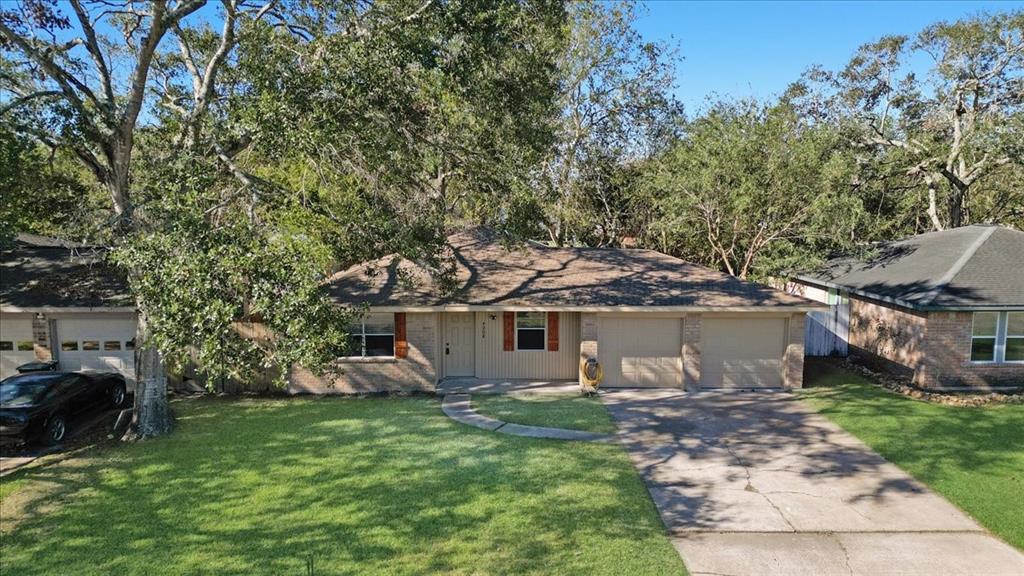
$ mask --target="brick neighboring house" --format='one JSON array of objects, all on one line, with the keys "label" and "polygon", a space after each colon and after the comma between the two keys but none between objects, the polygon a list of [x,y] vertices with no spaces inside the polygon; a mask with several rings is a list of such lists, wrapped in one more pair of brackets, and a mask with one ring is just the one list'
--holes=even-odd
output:
[{"label": "brick neighboring house", "polygon": [[338,359],[329,377],[319,377],[297,366],[290,369],[289,390],[294,393],[346,393],[386,390],[433,390],[442,379],[561,381],[577,380],[581,361],[594,356],[604,366],[604,386],[700,388],[735,388],[800,387],[802,383],[804,318],[807,311],[827,309],[819,303],[759,284],[745,281],[647,249],[555,248],[532,242],[507,248],[489,230],[473,229],[450,235],[448,242],[456,267],[453,286],[440,286],[425,268],[411,261],[387,257],[340,272],[329,281],[329,292],[338,305],[369,305],[368,314],[352,330],[359,355]]},{"label": "brick neighboring house", "polygon": [[865,259],[841,258],[829,261],[821,270],[794,277],[790,291],[833,305],[849,306],[849,356],[871,365],[910,376],[917,385],[928,388],[1024,386],[1024,232],[993,225],[976,225],[928,233],[879,246],[874,256]]}]

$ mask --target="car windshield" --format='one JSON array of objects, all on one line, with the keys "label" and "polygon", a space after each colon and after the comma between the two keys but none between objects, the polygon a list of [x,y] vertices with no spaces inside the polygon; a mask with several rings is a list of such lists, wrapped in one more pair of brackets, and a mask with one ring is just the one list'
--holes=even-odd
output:
[{"label": "car windshield", "polygon": [[30,405],[37,401],[53,382],[60,377],[50,374],[48,375],[26,375],[10,377],[0,382],[0,405],[7,407],[22,406]]}]

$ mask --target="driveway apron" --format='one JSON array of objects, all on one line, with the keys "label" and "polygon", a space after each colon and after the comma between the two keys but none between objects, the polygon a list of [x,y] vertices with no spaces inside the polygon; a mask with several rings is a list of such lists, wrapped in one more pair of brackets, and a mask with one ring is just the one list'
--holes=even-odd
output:
[{"label": "driveway apron", "polygon": [[631,455],[691,575],[912,575],[974,574],[991,576],[1024,574],[1024,555],[991,535],[968,516],[828,420],[801,404],[793,395],[783,392],[711,392],[689,393],[677,390],[619,390],[602,392],[601,398],[617,424],[619,438]]}]

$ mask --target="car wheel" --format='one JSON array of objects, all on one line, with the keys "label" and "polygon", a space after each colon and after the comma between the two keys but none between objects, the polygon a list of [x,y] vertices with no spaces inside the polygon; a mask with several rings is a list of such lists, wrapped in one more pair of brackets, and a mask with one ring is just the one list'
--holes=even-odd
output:
[{"label": "car wheel", "polygon": [[45,427],[42,439],[44,443],[51,446],[59,444],[65,438],[67,429],[65,419],[63,415],[57,414],[50,417]]},{"label": "car wheel", "polygon": [[111,389],[109,395],[109,400],[112,407],[117,408],[121,407],[124,403],[126,398],[126,386],[122,383],[117,383]]}]

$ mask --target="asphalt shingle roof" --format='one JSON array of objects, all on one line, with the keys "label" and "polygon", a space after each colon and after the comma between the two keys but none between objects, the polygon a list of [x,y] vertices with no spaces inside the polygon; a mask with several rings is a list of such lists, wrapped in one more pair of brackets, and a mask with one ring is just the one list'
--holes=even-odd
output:
[{"label": "asphalt shingle roof", "polygon": [[487,230],[475,229],[454,234],[447,239],[457,266],[455,289],[446,293],[424,268],[410,261],[387,257],[352,267],[335,275],[329,282],[329,292],[337,303],[356,305],[366,303],[372,306],[419,307],[454,305],[510,307],[743,307],[766,306],[799,307],[816,306],[815,302],[763,285],[746,281],[651,250],[595,248],[555,248],[533,243],[507,249]]},{"label": "asphalt shingle roof", "polygon": [[133,306],[127,282],[120,272],[102,261],[100,251],[86,246],[39,236],[22,234],[18,236],[11,247],[3,249],[0,259],[0,307],[26,309],[50,307],[99,308]]},{"label": "asphalt shingle roof", "polygon": [[839,258],[829,261],[821,269],[796,277],[807,282],[844,288],[916,309],[959,309],[1024,306],[1024,233],[1006,227],[986,225],[973,225],[937,232],[932,232],[880,245],[873,256],[866,258]]}]

